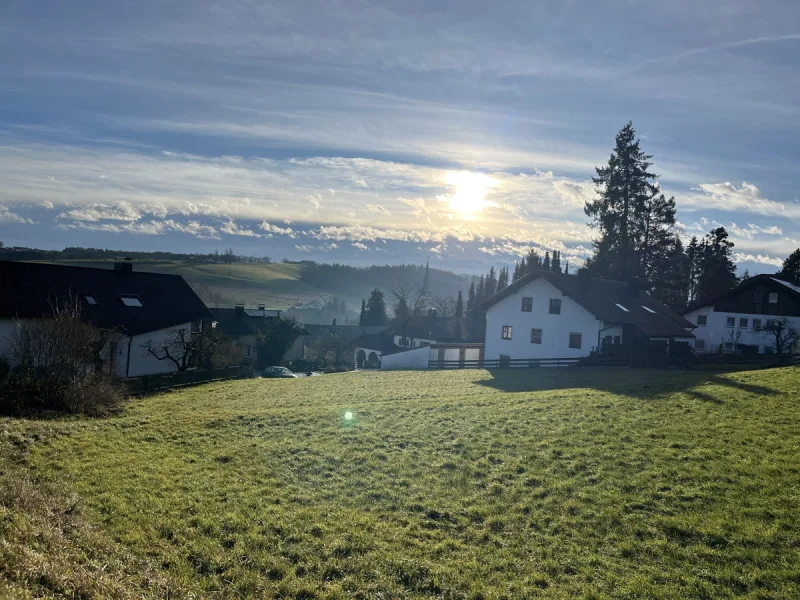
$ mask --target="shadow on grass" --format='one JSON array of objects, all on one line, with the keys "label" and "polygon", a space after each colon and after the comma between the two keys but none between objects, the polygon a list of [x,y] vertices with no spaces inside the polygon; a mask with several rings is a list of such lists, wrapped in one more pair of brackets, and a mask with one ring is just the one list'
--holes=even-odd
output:
[{"label": "shadow on grass", "polygon": [[760,396],[776,395],[776,390],[760,385],[755,385],[729,377],[718,371],[664,370],[592,367],[570,368],[497,369],[490,371],[492,378],[488,380],[479,380],[474,383],[505,392],[541,391],[563,389],[589,389],[608,392],[618,395],[647,399],[655,399],[668,394],[683,392],[699,400],[720,404],[724,402],[724,394],[709,394],[701,388],[708,386],[721,386],[733,392],[740,392]]}]

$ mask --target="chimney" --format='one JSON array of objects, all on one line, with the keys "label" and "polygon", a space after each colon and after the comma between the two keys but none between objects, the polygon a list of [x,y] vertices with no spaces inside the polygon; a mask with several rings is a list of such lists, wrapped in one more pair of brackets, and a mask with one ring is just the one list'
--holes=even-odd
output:
[{"label": "chimney", "polygon": [[236,304],[235,307],[235,315],[238,319],[244,316],[244,304]]},{"label": "chimney", "polygon": [[129,256],[124,258],[119,258],[115,259],[114,266],[114,270],[123,273],[131,273],[133,269],[133,261]]},{"label": "chimney", "polygon": [[580,288],[585,291],[589,290],[591,286],[591,276],[588,269],[584,268],[579,268],[577,274],[578,280]]},{"label": "chimney", "polygon": [[266,305],[264,304],[258,304],[257,307],[257,309],[261,311],[265,311],[266,309]]}]

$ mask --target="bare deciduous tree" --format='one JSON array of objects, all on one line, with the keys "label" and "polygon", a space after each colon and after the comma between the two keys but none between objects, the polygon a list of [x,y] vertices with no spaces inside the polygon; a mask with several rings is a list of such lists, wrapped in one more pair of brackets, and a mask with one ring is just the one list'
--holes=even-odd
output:
[{"label": "bare deciduous tree", "polygon": [[344,365],[351,366],[354,361],[355,346],[351,343],[342,339],[337,335],[318,339],[309,345],[309,353],[313,360],[318,361],[326,365],[330,364],[337,367]]},{"label": "bare deciduous tree", "polygon": [[762,332],[768,337],[772,337],[774,341],[775,352],[779,355],[786,353],[791,353],[795,345],[800,338],[800,331],[797,330],[786,317],[778,317],[776,318],[767,320],[766,325],[762,328]]},{"label": "bare deciduous tree", "polygon": [[430,301],[430,293],[424,291],[417,285],[405,282],[401,282],[390,286],[389,291],[395,301],[393,305],[394,315],[394,322],[400,333],[402,345],[407,345],[409,335],[409,331],[415,318],[422,316],[425,312]]},{"label": "bare deciduous tree", "polygon": [[436,316],[441,317],[452,317],[456,315],[456,310],[457,300],[455,297],[447,296],[432,296],[431,301],[432,306],[436,311]]}]

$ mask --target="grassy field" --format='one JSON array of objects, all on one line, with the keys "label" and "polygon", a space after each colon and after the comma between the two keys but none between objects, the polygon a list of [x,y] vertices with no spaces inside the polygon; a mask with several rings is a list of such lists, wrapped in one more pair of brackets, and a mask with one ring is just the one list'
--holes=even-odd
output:
[{"label": "grassy field", "polygon": [[800,598],[800,368],[726,374],[587,369],[381,373],[356,373],[295,380],[257,380],[223,383],[136,400],[119,416],[107,419],[8,420],[0,425],[0,582],[0,596],[161,597],[400,598]]}]

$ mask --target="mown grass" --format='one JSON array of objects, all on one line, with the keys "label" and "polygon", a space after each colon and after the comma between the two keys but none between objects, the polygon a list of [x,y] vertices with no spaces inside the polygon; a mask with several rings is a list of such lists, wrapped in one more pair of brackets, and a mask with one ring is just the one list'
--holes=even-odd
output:
[{"label": "mown grass", "polygon": [[[41,594],[174,596],[316,598],[568,598],[790,598],[800,596],[800,368],[726,374],[577,369],[343,374],[297,380],[257,380],[216,384],[139,400],[118,416],[103,420],[8,421],[1,436],[13,450],[0,463],[4,471],[30,480],[33,489],[55,485],[43,498],[75,497],[76,524],[36,520],[24,504],[0,496],[0,574],[14,589]],[[3,564],[29,540],[37,540],[37,528],[52,532],[55,542],[38,544],[39,562],[20,560],[11,569]],[[87,582],[95,571],[104,575],[106,588],[99,592]],[[96,553],[109,555],[109,568],[99,571]]]}]

